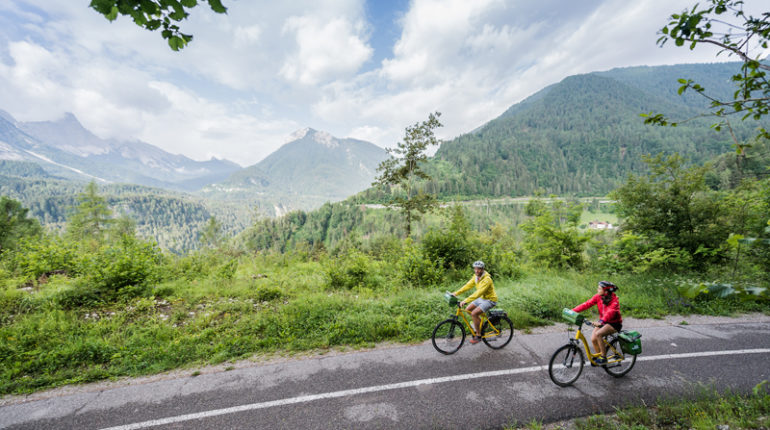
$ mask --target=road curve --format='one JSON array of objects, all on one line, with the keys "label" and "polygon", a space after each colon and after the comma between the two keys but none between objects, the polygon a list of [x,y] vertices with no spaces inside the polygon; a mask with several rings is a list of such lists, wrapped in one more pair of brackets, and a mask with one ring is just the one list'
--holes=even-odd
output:
[{"label": "road curve", "polygon": [[660,397],[696,395],[703,386],[747,392],[761,380],[770,380],[770,321],[658,326],[642,329],[644,353],[630,374],[618,380],[599,369],[587,367],[573,387],[559,388],[548,379],[547,363],[553,350],[567,341],[566,332],[529,335],[517,333],[510,345],[498,352],[481,345],[466,344],[455,356],[440,356],[429,343],[269,364],[182,378],[97,390],[84,390],[71,394],[8,404],[0,408],[0,428],[23,429],[60,429],[65,428],[126,430],[137,429],[264,429],[443,428],[495,428],[536,419],[548,422],[612,410],[614,406],[654,401]]}]

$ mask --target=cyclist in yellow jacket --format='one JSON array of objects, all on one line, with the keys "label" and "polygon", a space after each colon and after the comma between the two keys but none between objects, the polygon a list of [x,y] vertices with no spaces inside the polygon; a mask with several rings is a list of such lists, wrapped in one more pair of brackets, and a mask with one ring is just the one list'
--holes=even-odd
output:
[{"label": "cyclist in yellow jacket", "polygon": [[477,261],[473,263],[474,275],[468,283],[452,294],[456,296],[470,289],[475,286],[476,291],[471,295],[459,303],[460,307],[463,307],[470,302],[467,309],[471,314],[477,336],[471,337],[470,344],[477,344],[481,339],[481,322],[480,315],[487,312],[497,304],[498,298],[494,289],[494,285],[490,274],[485,271],[485,264],[481,261]]}]

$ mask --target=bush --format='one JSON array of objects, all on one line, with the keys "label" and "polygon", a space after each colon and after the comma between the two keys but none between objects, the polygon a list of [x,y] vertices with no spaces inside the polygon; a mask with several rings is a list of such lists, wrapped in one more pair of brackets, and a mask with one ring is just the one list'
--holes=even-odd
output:
[{"label": "bush", "polygon": [[442,283],[444,279],[444,269],[443,271],[441,260],[434,260],[420,252],[420,250],[408,242],[404,249],[403,255],[399,260],[397,264],[398,270],[398,277],[402,284],[410,285],[416,287],[429,287],[438,285]]},{"label": "bush", "polygon": [[555,268],[582,268],[584,261],[583,254],[588,237],[582,234],[572,226],[564,227],[552,224],[547,217],[540,217],[522,225],[522,229],[527,233],[524,243],[525,248],[533,261]]},{"label": "bush", "polygon": [[453,269],[466,267],[476,258],[474,254],[470,242],[461,234],[451,230],[443,230],[431,229],[422,239],[422,249],[425,256],[432,261],[440,262],[445,269]]},{"label": "bush", "polygon": [[160,279],[160,272],[158,268],[162,260],[162,255],[160,250],[154,242],[142,241],[126,236],[118,244],[110,245],[99,249],[97,253],[91,255],[84,266],[85,282],[89,288],[84,289],[84,293],[90,289],[96,290],[103,299],[109,300],[119,297],[129,298],[143,295],[148,291],[150,286]]},{"label": "bush", "polygon": [[185,256],[173,258],[168,266],[164,269],[166,277],[177,279],[184,279],[190,281],[197,279],[203,279],[208,277],[212,270],[212,261],[215,261],[212,256],[213,253],[200,251],[198,252],[192,252]]},{"label": "bush", "polygon": [[354,248],[349,248],[345,253],[338,256],[327,259],[324,265],[324,271],[326,278],[326,287],[333,289],[341,288],[348,289],[361,288],[373,288],[378,286],[379,282],[376,276],[376,263],[366,255]]},{"label": "bush", "polygon": [[224,264],[219,267],[216,273],[217,279],[228,280],[232,280],[238,267],[238,260],[233,258]]},{"label": "bush", "polygon": [[76,244],[64,240],[56,236],[45,236],[40,238],[30,239],[22,239],[17,250],[13,251],[11,258],[11,265],[28,279],[37,279],[44,274],[56,273],[60,272],[74,275],[80,272],[82,264],[82,257]]},{"label": "bush", "polygon": [[652,248],[646,237],[628,232],[624,232],[619,239],[603,247],[598,254],[596,262],[601,270],[610,273],[619,273],[626,272],[643,273],[653,271],[690,269],[693,265],[693,259],[689,252],[680,248]]},{"label": "bush", "polygon": [[465,268],[473,261],[479,258],[475,256],[476,250],[471,240],[471,229],[465,209],[458,204],[447,209],[444,216],[449,228],[443,229],[430,229],[422,239],[422,249],[425,256],[433,261],[441,263],[445,269],[454,269]]}]

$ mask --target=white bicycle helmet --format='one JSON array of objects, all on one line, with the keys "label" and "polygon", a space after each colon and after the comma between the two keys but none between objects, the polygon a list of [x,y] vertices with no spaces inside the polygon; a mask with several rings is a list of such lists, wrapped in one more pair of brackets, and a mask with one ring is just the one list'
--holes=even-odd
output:
[{"label": "white bicycle helmet", "polygon": [[474,262],[472,266],[474,268],[478,268],[485,269],[485,264],[484,262],[479,260],[479,261]]}]

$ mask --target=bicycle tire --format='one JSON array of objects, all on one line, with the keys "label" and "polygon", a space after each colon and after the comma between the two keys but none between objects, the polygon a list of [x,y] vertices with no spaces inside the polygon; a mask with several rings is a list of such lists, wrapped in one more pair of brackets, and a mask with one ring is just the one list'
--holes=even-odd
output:
[{"label": "bicycle tire", "polygon": [[[466,335],[464,327],[457,321],[453,319],[448,319],[437,324],[433,331],[431,339],[434,347],[437,351],[445,355],[451,355],[458,351],[463,345]],[[456,343],[456,347],[451,341],[457,337],[459,336],[459,342]],[[456,331],[459,330],[459,335]]]},{"label": "bicycle tire", "polygon": [[[550,379],[557,385],[561,387],[567,387],[573,384],[581,376],[585,363],[585,359],[581,350],[578,346],[570,343],[562,346],[555,351],[550,360],[548,370]],[[578,356],[577,372],[574,376],[566,378],[560,378],[560,373],[556,367],[561,366],[570,369],[575,366],[574,359]],[[564,358],[561,363],[556,362],[563,354]],[[569,360],[569,365],[566,364]]]},{"label": "bicycle tire", "polygon": [[[620,353],[623,358],[619,365],[611,365],[609,362],[607,365],[603,366],[605,371],[612,376],[618,378],[625,376],[634,367],[637,357],[636,355],[626,354],[622,352],[619,339],[616,337],[609,342],[610,346]],[[622,366],[625,362],[629,365],[626,367]]]},{"label": "bicycle tire", "polygon": [[506,316],[501,317],[496,327],[501,332],[499,336],[490,338],[484,337],[484,333],[490,329],[488,321],[485,321],[481,328],[482,340],[489,348],[496,349],[501,349],[509,344],[514,334],[514,327],[512,321]]}]

